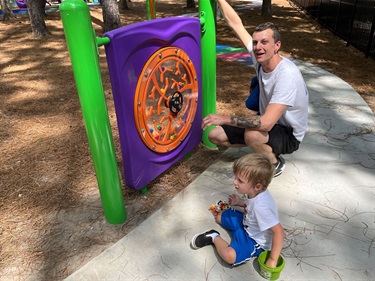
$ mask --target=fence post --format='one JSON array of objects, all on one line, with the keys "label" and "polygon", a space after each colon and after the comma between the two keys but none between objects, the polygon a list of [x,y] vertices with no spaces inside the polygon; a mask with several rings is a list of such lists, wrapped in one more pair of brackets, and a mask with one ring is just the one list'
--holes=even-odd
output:
[{"label": "fence post", "polygon": [[335,33],[337,29],[338,19],[339,21],[340,12],[342,4],[342,0],[339,0],[339,5],[338,10],[336,16],[334,27]]},{"label": "fence post", "polygon": [[372,42],[374,37],[375,25],[375,4],[374,2],[374,7],[373,20],[370,32],[370,37],[369,35],[368,43],[365,54],[366,58],[369,57],[371,50]]},{"label": "fence post", "polygon": [[354,6],[351,18],[350,19],[350,29],[349,31],[348,38],[346,46],[348,47],[350,45],[351,41],[352,30],[353,30],[354,19],[356,11],[357,4],[357,0],[355,0],[354,5]]}]

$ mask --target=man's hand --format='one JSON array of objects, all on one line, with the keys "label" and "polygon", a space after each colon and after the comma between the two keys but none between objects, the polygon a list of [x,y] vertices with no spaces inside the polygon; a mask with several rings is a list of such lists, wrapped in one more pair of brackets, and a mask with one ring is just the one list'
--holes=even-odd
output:
[{"label": "man's hand", "polygon": [[204,130],[210,127],[211,126],[217,126],[221,125],[226,124],[231,121],[229,117],[217,114],[209,114],[209,115],[205,117],[202,121],[202,125],[201,126],[203,130]]}]

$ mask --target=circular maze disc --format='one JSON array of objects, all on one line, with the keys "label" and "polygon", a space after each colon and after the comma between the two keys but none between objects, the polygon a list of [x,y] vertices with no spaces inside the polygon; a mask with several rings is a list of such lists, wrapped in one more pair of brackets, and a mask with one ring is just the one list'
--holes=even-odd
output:
[{"label": "circular maze disc", "polygon": [[198,102],[198,86],[197,75],[193,64],[186,53],[182,49],[174,47],[165,47],[156,51],[148,60],[144,66],[137,84],[134,105],[134,116],[138,132],[141,138],[147,147],[153,151],[160,153],[164,153],[169,152],[178,147],[183,141],[189,132],[195,116]]}]

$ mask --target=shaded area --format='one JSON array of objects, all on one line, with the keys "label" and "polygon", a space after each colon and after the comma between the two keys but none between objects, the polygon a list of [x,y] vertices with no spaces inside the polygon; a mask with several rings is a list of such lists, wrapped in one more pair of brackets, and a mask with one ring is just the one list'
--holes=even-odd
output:
[{"label": "shaded area", "polygon": [[300,7],[321,24],[345,40],[349,44],[353,45],[363,52],[366,56],[375,59],[375,37],[374,33],[375,27],[375,7],[371,1],[310,1],[292,0],[296,5]]}]

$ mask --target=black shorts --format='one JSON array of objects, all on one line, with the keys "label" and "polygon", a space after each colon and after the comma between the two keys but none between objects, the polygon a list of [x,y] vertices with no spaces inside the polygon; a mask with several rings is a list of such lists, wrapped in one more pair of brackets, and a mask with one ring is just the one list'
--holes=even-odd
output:
[{"label": "black shorts", "polygon": [[[277,124],[275,124],[273,128],[268,132],[269,136],[269,140],[266,144],[272,148],[272,152],[277,156],[281,154],[290,154],[297,150],[298,150],[300,142],[294,137],[293,132],[293,128],[284,126]],[[229,125],[221,125],[227,135],[228,141],[232,144],[241,144],[246,145],[244,138],[245,129],[243,128],[234,127]]]}]

